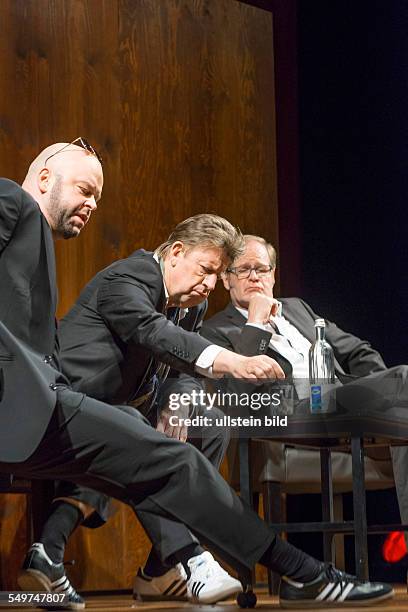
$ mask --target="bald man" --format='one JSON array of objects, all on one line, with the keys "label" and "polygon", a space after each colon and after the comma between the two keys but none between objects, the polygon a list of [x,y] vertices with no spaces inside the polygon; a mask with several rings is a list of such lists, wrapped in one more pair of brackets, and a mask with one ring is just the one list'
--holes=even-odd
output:
[{"label": "bald man", "polygon": [[[216,470],[195,447],[168,437],[152,428],[145,420],[71,390],[67,381],[50,359],[55,343],[54,317],[56,300],[55,266],[52,235],[66,237],[78,235],[95,206],[101,192],[103,180],[101,165],[95,150],[81,139],[69,144],[56,145],[41,154],[31,167],[22,188],[11,181],[0,179],[0,471],[30,478],[65,479],[95,489],[125,502],[137,511],[173,519],[187,525],[193,533],[217,550],[223,558],[237,567],[252,568],[257,561],[284,575],[280,592],[282,605],[333,606],[339,600],[350,605],[373,603],[392,596],[392,587],[379,583],[363,583],[306,555],[283,540],[235,495]],[[44,590],[63,593],[66,606],[75,609],[85,605],[66,579],[63,563],[53,563],[41,545],[30,550],[19,583],[27,591]],[[239,377],[272,378],[276,364],[267,356],[244,357],[222,349],[211,365],[215,375],[229,374]],[[187,592],[195,599],[208,575],[199,567],[187,577]],[[175,327],[173,334],[175,346],[182,342],[188,355],[191,342],[196,343],[196,334]],[[186,269],[189,263],[186,251],[175,257],[172,265]],[[179,371],[190,372],[195,363],[179,360]],[[170,324],[163,314],[157,313],[166,325]],[[220,262],[219,274],[226,267]]]},{"label": "bald man", "polygon": [[[8,179],[1,179],[0,236],[0,268],[1,274],[0,319],[14,335],[42,354],[52,355],[54,350],[56,293],[55,268],[52,234],[56,237],[70,238],[78,235],[96,208],[103,186],[103,175],[101,165],[96,156],[78,144],[68,145],[61,142],[45,149],[32,163],[23,184],[23,189]],[[38,425],[37,435],[42,434],[44,422]],[[10,440],[6,438],[4,442],[10,445]],[[31,287],[34,281],[36,290]]]},{"label": "bald man", "polygon": [[36,200],[55,237],[67,239],[78,236],[80,232],[89,219],[91,214],[97,207],[97,203],[100,199],[103,185],[103,176],[100,159],[91,145],[83,139],[79,138],[71,144],[57,143],[46,148],[41,153],[31,164],[22,186],[24,190],[31,194]]}]

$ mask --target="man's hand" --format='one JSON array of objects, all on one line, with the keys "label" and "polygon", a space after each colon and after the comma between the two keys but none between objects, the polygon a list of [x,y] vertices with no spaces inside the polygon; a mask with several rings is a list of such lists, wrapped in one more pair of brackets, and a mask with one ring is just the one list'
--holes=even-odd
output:
[{"label": "man's hand", "polygon": [[[184,425],[184,421],[181,420],[188,417],[188,407],[186,412],[184,406],[175,411],[171,410],[167,407],[163,409],[156,427],[157,431],[164,433],[167,437],[176,439],[183,442],[186,442],[188,434],[188,428]],[[179,422],[183,423],[176,426],[170,424],[170,417],[173,417],[173,422]]]},{"label": "man's hand", "polygon": [[219,376],[226,374],[231,374],[234,378],[251,379],[284,379],[285,375],[279,364],[271,358],[265,355],[260,355],[248,357],[240,355],[225,349],[218,354],[213,364],[213,371],[214,375]]},{"label": "man's hand", "polygon": [[261,293],[255,293],[251,298],[248,307],[248,323],[252,323],[265,324],[269,322],[271,316],[276,315],[278,308],[278,303],[276,299],[271,296],[268,296]]}]

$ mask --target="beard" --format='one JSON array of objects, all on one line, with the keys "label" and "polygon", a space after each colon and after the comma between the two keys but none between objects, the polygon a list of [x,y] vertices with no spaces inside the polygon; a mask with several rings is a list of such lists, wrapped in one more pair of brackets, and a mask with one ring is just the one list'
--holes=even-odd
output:
[{"label": "beard", "polygon": [[49,207],[49,216],[51,220],[53,232],[64,239],[69,239],[77,236],[80,232],[74,225],[72,221],[73,212],[68,203],[62,199],[62,177],[58,176],[50,192]]}]

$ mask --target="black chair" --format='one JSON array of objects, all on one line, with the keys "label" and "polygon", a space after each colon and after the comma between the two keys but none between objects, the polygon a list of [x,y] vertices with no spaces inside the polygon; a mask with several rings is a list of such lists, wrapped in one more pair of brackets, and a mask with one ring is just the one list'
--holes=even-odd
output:
[{"label": "black chair", "polygon": [[51,502],[53,498],[54,490],[54,484],[52,481],[34,480],[27,480],[7,474],[0,474],[0,494],[4,493],[13,494],[22,494],[28,496],[28,515],[27,517],[29,529],[30,541],[35,541],[41,533],[43,526],[48,515]]},{"label": "black chair", "polygon": [[[249,502],[252,498],[252,482],[255,489],[263,489],[264,515],[277,531],[285,533],[296,532],[323,532],[324,561],[335,561],[333,538],[336,534],[344,535],[349,533],[355,535],[356,563],[356,573],[360,579],[368,579],[367,538],[368,533],[382,533],[405,529],[403,525],[378,525],[366,527],[365,489],[374,490],[394,487],[392,464],[387,440],[353,438],[344,442],[333,439],[310,441],[291,441],[287,443],[259,439],[250,441],[243,439],[239,440],[240,492]],[[320,492],[322,496],[322,521],[314,523],[287,523],[283,511],[282,494]],[[335,513],[336,500],[341,502],[341,494],[353,490],[354,521],[343,521],[342,504],[337,504],[341,511]],[[280,579],[272,573],[268,573],[269,592],[275,594]]]}]

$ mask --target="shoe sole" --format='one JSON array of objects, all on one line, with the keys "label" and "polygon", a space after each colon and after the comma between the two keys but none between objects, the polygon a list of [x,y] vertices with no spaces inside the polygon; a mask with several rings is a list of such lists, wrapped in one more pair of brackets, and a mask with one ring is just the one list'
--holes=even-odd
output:
[{"label": "shoe sole", "polygon": [[[26,570],[22,570],[19,574],[17,580],[18,585],[22,591],[37,592],[45,592],[52,593],[51,583],[47,576],[44,573],[37,570],[28,569]],[[77,610],[85,608],[85,603],[67,603],[69,604],[58,606],[37,606],[46,608],[55,607],[62,610],[67,609]]]},{"label": "shoe sole", "polygon": [[186,596],[181,596],[177,597],[177,596],[154,595],[145,595],[133,594],[133,599],[137,601],[144,602],[167,601],[171,602],[169,601],[187,602],[188,600]]},{"label": "shoe sole", "polygon": [[235,587],[230,589],[226,591],[223,591],[221,595],[213,595],[207,598],[193,598],[189,599],[186,597],[169,596],[159,595],[145,595],[133,594],[133,598],[137,601],[145,602],[170,601],[176,601],[189,602],[199,604],[214,604],[225,600],[231,597],[238,595],[238,593],[242,592],[242,588]]},{"label": "shoe sole", "polygon": [[294,601],[290,600],[279,600],[280,608],[291,609],[303,608],[310,609],[332,608],[349,607],[367,607],[391,598],[395,595],[394,590],[393,590],[380,596],[362,600],[357,600],[341,602],[337,601],[330,602],[328,601],[305,600],[298,600]]},{"label": "shoe sole", "polygon": [[235,586],[221,592],[221,594],[214,594],[210,596],[205,597],[205,596],[197,598],[193,597],[188,600],[192,603],[199,604],[214,604],[218,603],[235,596],[242,592],[242,587]]}]

